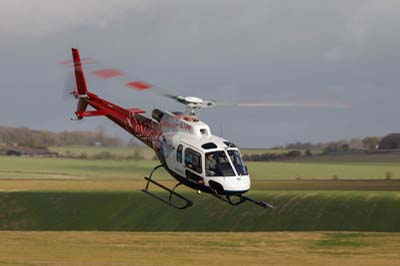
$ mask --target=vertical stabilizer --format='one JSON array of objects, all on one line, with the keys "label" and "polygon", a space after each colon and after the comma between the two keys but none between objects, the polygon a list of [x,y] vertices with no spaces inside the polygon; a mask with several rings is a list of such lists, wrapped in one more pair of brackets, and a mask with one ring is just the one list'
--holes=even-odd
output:
[{"label": "vertical stabilizer", "polygon": [[76,85],[77,91],[76,91],[78,96],[81,95],[86,95],[88,90],[87,89],[86,83],[83,70],[79,52],[79,50],[75,48],[72,48],[73,61],[74,63],[75,73]]},{"label": "vertical stabilizer", "polygon": [[[75,92],[78,99],[77,109],[77,113],[86,111],[87,107],[88,107],[87,96],[87,92],[88,92],[86,83],[83,70],[81,61],[79,51],[78,49],[72,48],[72,52],[74,65],[75,72],[76,88],[76,92]],[[77,116],[78,119],[82,119],[82,116],[78,115]]]}]

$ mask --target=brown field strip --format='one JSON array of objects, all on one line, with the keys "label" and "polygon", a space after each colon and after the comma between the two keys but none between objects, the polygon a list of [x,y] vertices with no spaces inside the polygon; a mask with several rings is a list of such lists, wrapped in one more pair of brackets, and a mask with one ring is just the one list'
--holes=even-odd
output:
[{"label": "brown field strip", "polygon": [[400,180],[393,180],[371,179],[359,179],[337,180],[329,180],[325,179],[321,180],[303,179],[305,180],[253,180],[252,185],[253,189],[260,190],[343,190],[350,191],[348,190],[363,191],[400,191]]},{"label": "brown field strip", "polygon": [[389,266],[400,265],[400,234],[374,233],[327,233],[323,232],[303,233],[288,233],[284,232],[270,233],[132,233],[124,232],[120,233],[110,232],[18,232],[2,231],[0,235],[0,265],[75,265],[172,265],[229,265],[236,266],[249,265],[253,266],[260,265],[348,265],[357,266],[384,265]]},{"label": "brown field strip", "polygon": [[[143,189],[147,182],[143,179],[88,179],[55,179],[0,179],[0,192],[15,191],[125,191]],[[168,181],[162,180],[163,184],[173,187],[176,183],[174,180]]]}]

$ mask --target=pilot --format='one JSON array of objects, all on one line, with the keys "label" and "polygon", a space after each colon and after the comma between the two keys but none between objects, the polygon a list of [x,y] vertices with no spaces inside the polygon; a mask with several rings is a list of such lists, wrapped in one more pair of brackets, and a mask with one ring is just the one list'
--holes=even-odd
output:
[{"label": "pilot", "polygon": [[215,176],[216,172],[216,161],[213,154],[212,153],[208,153],[207,155],[206,162],[206,172],[207,176]]}]

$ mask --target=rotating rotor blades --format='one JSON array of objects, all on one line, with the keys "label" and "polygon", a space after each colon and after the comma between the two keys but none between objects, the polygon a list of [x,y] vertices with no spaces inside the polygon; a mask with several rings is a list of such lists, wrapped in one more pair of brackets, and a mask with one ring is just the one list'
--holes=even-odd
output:
[{"label": "rotating rotor blades", "polygon": [[[178,96],[159,86],[146,82],[136,76],[114,68],[106,67],[101,67],[89,72],[97,78],[106,79],[123,78],[122,83],[123,81],[125,87],[139,91],[150,91],[160,96],[167,97],[185,105],[187,108],[208,108],[217,106],[228,107],[257,107],[264,107],[271,108],[278,107],[282,108],[286,107],[291,108],[349,108],[349,105],[340,100],[335,98],[311,100],[305,99],[299,99],[253,102],[231,102],[207,100],[203,100],[197,97],[187,96]],[[69,75],[65,83],[64,94],[73,94],[75,87],[73,77]],[[93,58],[88,57],[82,59],[82,64],[100,64],[99,61],[93,59]],[[64,65],[73,66],[73,62],[69,60],[58,62]]]},{"label": "rotating rotor blades", "polygon": [[70,96],[75,96],[76,87],[76,83],[74,73],[73,71],[70,71],[66,76],[62,90],[63,99],[69,99],[72,97]]}]

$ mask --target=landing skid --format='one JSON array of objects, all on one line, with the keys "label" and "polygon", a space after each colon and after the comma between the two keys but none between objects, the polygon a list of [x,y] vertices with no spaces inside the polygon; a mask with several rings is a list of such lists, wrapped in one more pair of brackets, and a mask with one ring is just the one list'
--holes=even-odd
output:
[{"label": "landing skid", "polygon": [[[153,180],[152,177],[155,171],[164,165],[159,165],[153,169],[150,173],[149,177],[144,177],[144,179],[148,181],[145,187],[142,191],[147,194],[171,206],[178,209],[185,209],[193,205],[192,201],[180,194],[174,191],[183,183],[180,182],[175,185],[172,189],[168,188],[162,184]],[[249,197],[242,195],[223,195],[219,194],[216,190],[211,188],[211,195],[233,206],[239,205],[247,201],[251,202],[259,206],[266,208],[275,208],[271,204],[264,201],[259,201]],[[169,197],[166,199],[154,193],[149,191],[149,187],[150,183],[151,183],[168,192],[169,192]],[[173,202],[173,196],[174,196],[182,200],[185,203],[182,205],[178,205]]]},{"label": "landing skid", "polygon": [[[241,204],[244,202],[248,201],[253,203],[264,208],[269,208],[273,209],[274,207],[273,205],[267,202],[263,201],[256,200],[252,198],[242,195],[224,195],[218,194],[218,192],[217,191],[212,189],[213,194],[212,195],[217,198],[233,206],[236,206]],[[237,198],[237,201],[233,200],[233,197]]]},{"label": "landing skid", "polygon": [[[149,177],[144,177],[144,179],[148,181],[147,182],[146,186],[142,191],[151,196],[175,208],[180,209],[184,209],[189,207],[193,205],[193,202],[182,195],[176,192],[175,191],[176,188],[182,184],[183,183],[179,183],[175,185],[173,189],[170,189],[160,183],[153,180],[152,181],[152,177],[153,173],[159,168],[164,166],[162,165],[158,165],[157,167],[153,168],[153,169],[150,173]],[[149,187],[150,183],[151,183],[169,192],[169,196],[168,200],[161,197],[152,192],[149,191]],[[179,198],[185,202],[185,204],[181,206],[176,204],[172,201],[173,197],[174,196],[175,196]]]}]

